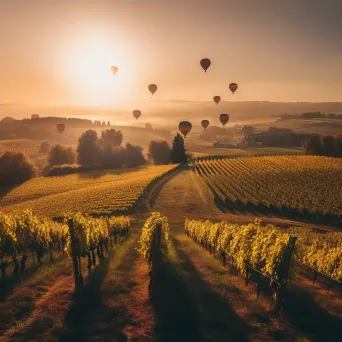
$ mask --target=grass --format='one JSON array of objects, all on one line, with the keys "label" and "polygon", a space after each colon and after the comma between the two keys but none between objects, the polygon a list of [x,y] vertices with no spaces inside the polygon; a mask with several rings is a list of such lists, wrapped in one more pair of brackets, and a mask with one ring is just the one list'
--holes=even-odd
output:
[{"label": "grass", "polygon": [[91,214],[106,214],[118,211],[124,211],[132,207],[144,192],[146,188],[152,181],[168,172],[176,167],[176,165],[164,165],[114,171],[96,171],[70,175],[57,177],[38,177],[12,189],[7,189],[4,195],[0,200],[1,211],[6,212],[13,212],[27,208],[32,209],[36,215],[40,216],[57,217],[69,211],[80,211]]}]

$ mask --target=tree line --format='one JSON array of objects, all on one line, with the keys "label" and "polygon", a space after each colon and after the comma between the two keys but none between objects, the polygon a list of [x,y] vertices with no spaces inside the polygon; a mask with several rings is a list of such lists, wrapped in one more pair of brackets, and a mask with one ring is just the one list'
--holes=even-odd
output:
[{"label": "tree line", "polygon": [[[48,166],[45,175],[61,175],[97,169],[111,168],[112,169],[137,167],[152,163],[156,165],[174,163],[187,163],[188,157],[184,144],[184,140],[181,135],[177,133],[170,147],[167,141],[151,141],[149,145],[147,156],[143,152],[143,148],[137,145],[133,145],[129,143],[123,144],[123,135],[120,130],[110,129],[104,129],[99,136],[96,130],[87,130],[79,137],[76,152],[71,147],[58,144],[51,146],[46,142],[42,142],[39,149],[39,154],[47,156]],[[22,183],[36,176],[37,170],[33,164],[20,152],[14,152],[6,151],[0,155],[0,185],[10,185]]]},{"label": "tree line", "polygon": [[342,157],[342,133],[335,135],[323,135],[325,136],[318,135],[314,135],[306,141],[305,146],[305,150],[306,154],[322,156],[335,157]]}]

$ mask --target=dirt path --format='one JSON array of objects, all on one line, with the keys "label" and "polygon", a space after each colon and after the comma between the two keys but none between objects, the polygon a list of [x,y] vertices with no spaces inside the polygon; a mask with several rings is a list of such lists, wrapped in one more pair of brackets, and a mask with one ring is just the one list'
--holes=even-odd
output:
[{"label": "dirt path", "polygon": [[112,258],[105,261],[94,273],[82,297],[71,306],[64,320],[63,327],[60,332],[59,341],[150,341],[153,333],[154,321],[153,309],[148,302],[148,284],[149,280],[147,263],[140,255],[136,249],[139,234],[135,234],[125,243],[116,250]]}]

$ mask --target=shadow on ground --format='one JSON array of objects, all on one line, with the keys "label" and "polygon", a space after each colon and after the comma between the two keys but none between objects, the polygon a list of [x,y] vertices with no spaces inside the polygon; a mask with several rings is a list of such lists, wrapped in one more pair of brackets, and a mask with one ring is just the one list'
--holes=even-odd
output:
[{"label": "shadow on ground", "polygon": [[319,305],[314,299],[310,293],[298,287],[293,286],[286,300],[284,310],[288,320],[290,321],[294,328],[294,329],[299,331],[306,335],[311,337],[312,341],[333,342],[342,341],[342,320],[333,316]]},{"label": "shadow on ground", "polygon": [[[211,289],[194,266],[188,256],[179,249],[177,249],[177,259],[181,262],[177,263],[170,261],[162,265],[161,270],[159,284],[159,289],[153,300],[153,304],[156,315],[156,340],[168,342],[181,341],[213,341],[217,342],[224,341],[249,341],[248,336],[253,332],[253,328],[240,318],[233,310],[225,299]],[[177,248],[178,242],[174,239],[173,244]]]}]

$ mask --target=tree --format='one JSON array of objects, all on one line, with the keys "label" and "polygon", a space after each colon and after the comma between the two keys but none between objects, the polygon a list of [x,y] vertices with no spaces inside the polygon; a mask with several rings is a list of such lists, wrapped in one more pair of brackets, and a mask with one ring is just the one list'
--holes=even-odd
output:
[{"label": "tree", "polygon": [[83,132],[81,136],[78,141],[77,154],[77,160],[80,165],[94,165],[98,163],[100,155],[100,150],[98,144],[98,138],[96,130],[88,130]]},{"label": "tree", "polygon": [[146,123],[145,125],[145,129],[150,130],[152,130],[152,125],[150,123]]},{"label": "tree", "polygon": [[127,143],[123,152],[124,158],[124,165],[129,168],[132,167],[136,167],[147,164],[144,156],[142,152],[143,151],[142,147],[134,145]]},{"label": "tree", "polygon": [[245,137],[245,139],[248,143],[249,145],[252,141],[252,135],[254,131],[254,128],[251,126],[246,125],[242,127],[242,131]]},{"label": "tree", "polygon": [[50,144],[44,141],[40,144],[39,153],[42,154],[48,154],[50,150],[51,147]]},{"label": "tree", "polygon": [[32,163],[28,161],[22,152],[14,152],[6,151],[2,154],[0,154],[0,185],[8,186],[22,183],[30,179],[35,176],[36,170]]},{"label": "tree", "polygon": [[342,157],[342,133],[336,135],[336,149],[337,155],[338,157]]},{"label": "tree", "polygon": [[336,140],[335,136],[330,135],[326,135],[322,137],[323,147],[323,153],[325,156],[329,156],[332,157],[336,156]]},{"label": "tree", "polygon": [[102,121],[102,126],[106,126],[106,125],[105,121]]},{"label": "tree", "polygon": [[108,121],[107,124],[107,126],[111,126],[110,121]]},{"label": "tree", "polygon": [[49,153],[48,160],[49,165],[51,166],[69,164],[73,164],[75,161],[76,157],[75,153],[72,149],[71,147],[68,147],[57,144],[52,147]]},{"label": "tree", "polygon": [[114,129],[107,129],[101,132],[101,136],[100,143],[102,147],[109,146],[117,147],[120,146],[123,140],[123,135],[121,131],[119,129],[118,131]]},{"label": "tree", "polygon": [[314,135],[306,141],[305,146],[305,150],[306,154],[319,155],[324,155],[324,147],[322,139],[320,135]]},{"label": "tree", "polygon": [[184,144],[184,140],[182,136],[178,133],[177,134],[172,143],[171,155],[171,159],[172,163],[186,163],[187,161],[186,148],[185,150]]},{"label": "tree", "polygon": [[103,148],[102,153],[102,158],[101,163],[104,167],[111,168],[120,168],[124,165],[125,161],[125,151],[123,147],[114,148],[108,145]]},{"label": "tree", "polygon": [[148,158],[153,160],[154,164],[158,165],[163,164],[169,164],[171,160],[171,151],[169,145],[166,141],[151,141],[149,145]]}]

